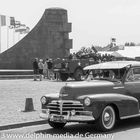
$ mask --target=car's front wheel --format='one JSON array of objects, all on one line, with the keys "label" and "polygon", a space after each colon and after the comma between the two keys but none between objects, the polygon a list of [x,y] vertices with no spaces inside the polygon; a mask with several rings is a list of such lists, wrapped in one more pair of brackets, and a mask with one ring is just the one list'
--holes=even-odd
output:
[{"label": "car's front wheel", "polygon": [[99,118],[97,125],[97,128],[101,130],[102,131],[108,131],[112,129],[113,129],[114,126],[116,121],[116,116],[114,108],[111,106],[106,106],[103,110],[100,117]]},{"label": "car's front wheel", "polygon": [[66,124],[67,123],[62,123],[56,122],[48,121],[49,125],[54,128],[58,129],[62,129]]}]

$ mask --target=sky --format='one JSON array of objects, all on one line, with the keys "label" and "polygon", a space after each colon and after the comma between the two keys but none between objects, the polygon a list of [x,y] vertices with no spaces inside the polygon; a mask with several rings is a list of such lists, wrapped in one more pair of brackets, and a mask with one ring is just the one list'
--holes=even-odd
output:
[{"label": "sky", "polygon": [[40,19],[46,9],[52,7],[58,7],[66,9],[68,13],[68,22],[72,22],[72,31],[70,34],[70,38],[73,39],[73,50],[78,50],[84,46],[90,47],[93,43],[93,45],[105,46],[110,43],[110,38],[116,38],[116,42],[118,45],[127,42],[131,42],[140,43],[140,0],[0,0],[0,14],[10,16],[14,16],[16,20],[18,20],[30,27],[31,30],[37,23]]}]

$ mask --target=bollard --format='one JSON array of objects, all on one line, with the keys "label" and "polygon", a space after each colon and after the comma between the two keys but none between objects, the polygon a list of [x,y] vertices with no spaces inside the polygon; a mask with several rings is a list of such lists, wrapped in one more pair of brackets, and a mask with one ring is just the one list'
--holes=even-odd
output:
[{"label": "bollard", "polygon": [[32,98],[26,98],[25,105],[25,110],[22,112],[27,112],[34,111],[33,100]]}]

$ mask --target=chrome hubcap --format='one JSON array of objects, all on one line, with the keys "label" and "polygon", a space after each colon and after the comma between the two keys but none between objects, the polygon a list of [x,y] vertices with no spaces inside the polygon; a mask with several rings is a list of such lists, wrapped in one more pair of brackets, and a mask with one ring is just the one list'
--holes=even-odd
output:
[{"label": "chrome hubcap", "polygon": [[112,107],[109,106],[105,108],[103,112],[102,120],[103,124],[106,129],[110,129],[114,126],[115,122],[115,115],[114,111]]},{"label": "chrome hubcap", "polygon": [[110,114],[106,112],[104,116],[104,121],[109,121],[111,116],[110,115]]}]

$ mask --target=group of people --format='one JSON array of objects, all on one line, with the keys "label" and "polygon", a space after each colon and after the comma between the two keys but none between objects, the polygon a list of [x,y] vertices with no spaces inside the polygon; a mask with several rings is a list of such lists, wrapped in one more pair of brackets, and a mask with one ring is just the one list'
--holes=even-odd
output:
[{"label": "group of people", "polygon": [[[34,62],[33,63],[34,79],[34,81],[36,81],[39,74],[39,78],[41,82],[44,79],[42,78],[50,79],[48,80],[54,79],[59,80],[60,78],[60,74],[58,72],[54,71],[53,72],[53,67],[57,61],[60,61],[61,63],[61,66],[63,66],[63,59],[62,59],[62,63],[61,60],[61,59],[57,58],[57,59],[53,61],[52,59],[47,58],[46,60],[35,58]],[[108,61],[112,61],[114,58],[113,56],[109,55],[106,54],[101,56],[101,54],[95,53],[90,54],[81,56],[76,53],[73,53],[72,55],[71,53],[67,59],[71,60],[72,59],[84,59],[89,58],[94,60],[95,62],[95,64]]]},{"label": "group of people", "polygon": [[34,77],[34,81],[38,81],[37,80],[39,74],[39,80],[42,81],[44,77],[45,78],[52,80],[50,79],[52,79],[53,69],[52,71],[53,65],[52,59],[48,59],[48,57],[46,60],[35,58],[34,62],[33,63],[33,67]]}]

